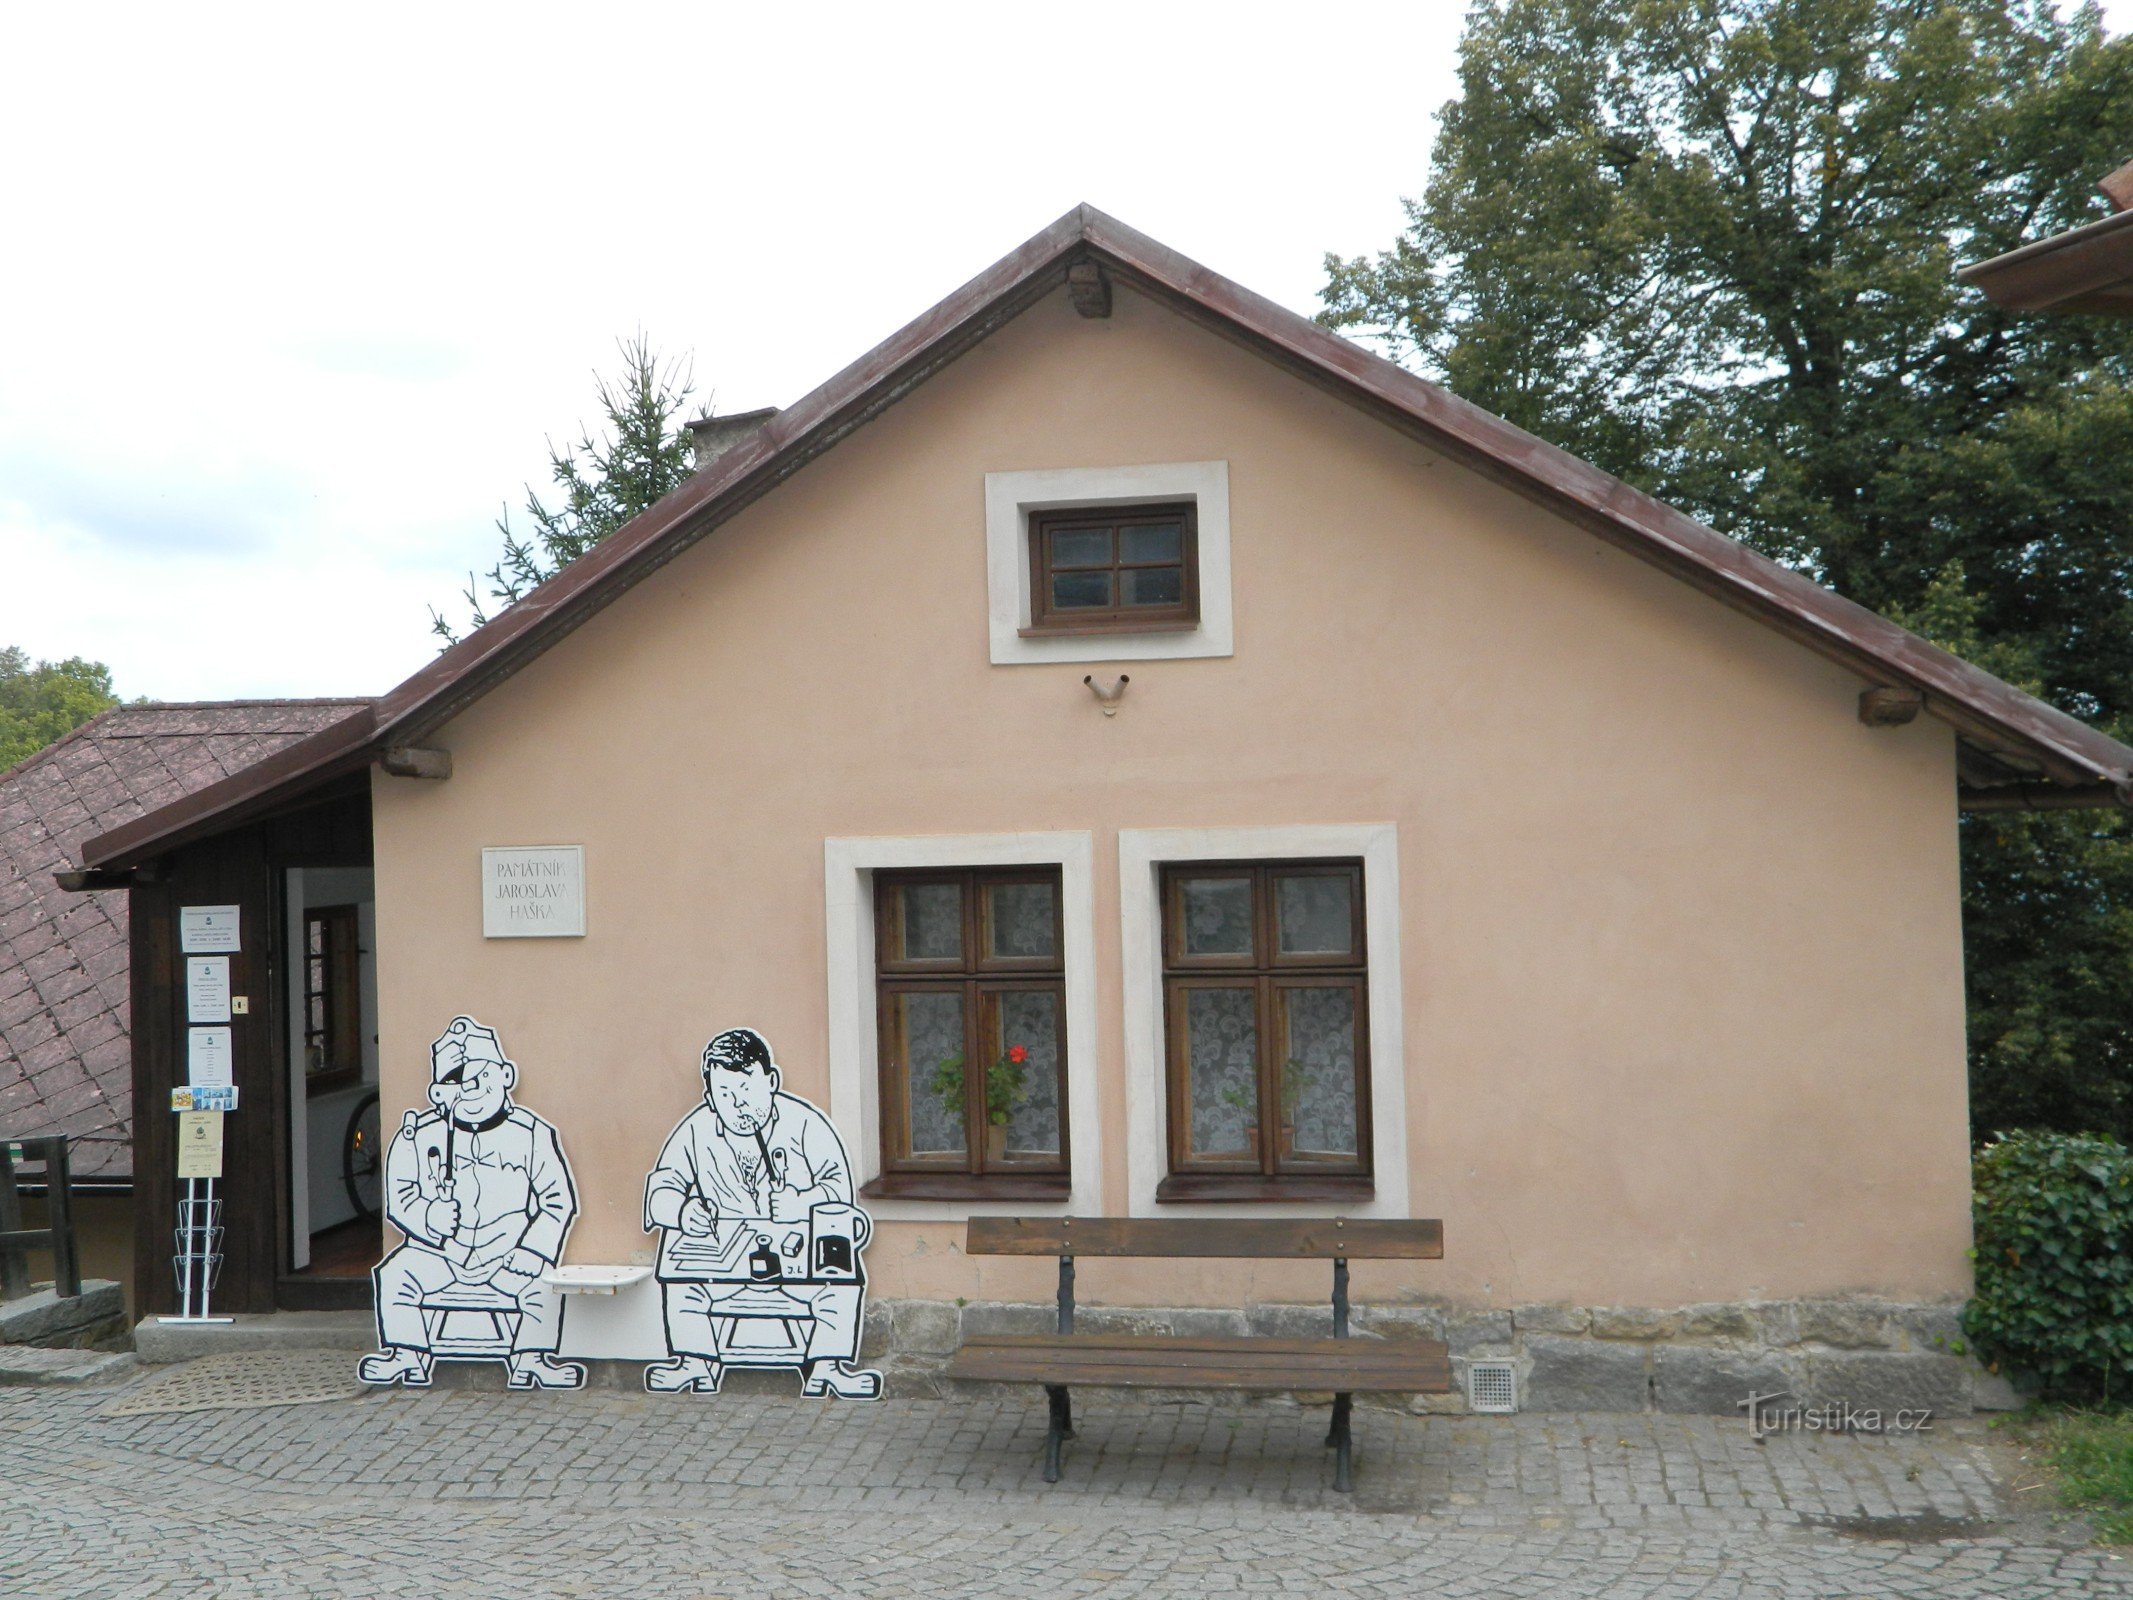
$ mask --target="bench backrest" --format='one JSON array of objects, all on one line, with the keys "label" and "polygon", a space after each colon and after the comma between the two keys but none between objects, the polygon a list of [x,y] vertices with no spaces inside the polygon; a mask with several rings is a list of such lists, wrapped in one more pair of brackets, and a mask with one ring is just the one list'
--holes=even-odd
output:
[{"label": "bench backrest", "polygon": [[1443,1253],[1441,1221],[1429,1219],[1157,1219],[1098,1217],[973,1217],[968,1224],[965,1252],[972,1255],[1217,1258],[1440,1259]]}]

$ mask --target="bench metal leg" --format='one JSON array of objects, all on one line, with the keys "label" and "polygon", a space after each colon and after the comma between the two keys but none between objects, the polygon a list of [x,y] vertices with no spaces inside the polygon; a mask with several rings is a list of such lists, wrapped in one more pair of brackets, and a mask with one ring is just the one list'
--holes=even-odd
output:
[{"label": "bench metal leg", "polygon": [[1060,1478],[1064,1442],[1073,1437],[1069,1391],[1065,1386],[1046,1385],[1049,1404],[1049,1423],[1045,1454],[1044,1481],[1055,1484]]},{"label": "bench metal leg", "polygon": [[1326,1446],[1336,1450],[1334,1489],[1339,1492],[1350,1492],[1352,1488],[1352,1432],[1351,1427],[1352,1395],[1344,1392],[1335,1394]]}]

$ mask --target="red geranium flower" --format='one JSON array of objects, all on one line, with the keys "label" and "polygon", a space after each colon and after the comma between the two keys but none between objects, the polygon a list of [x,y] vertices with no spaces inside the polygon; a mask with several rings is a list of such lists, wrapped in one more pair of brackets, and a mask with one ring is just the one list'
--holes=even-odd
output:
[{"label": "red geranium flower", "polygon": [[1009,1048],[1007,1055],[1009,1062],[1019,1065],[1027,1061],[1028,1053],[1027,1048],[1018,1044]]}]

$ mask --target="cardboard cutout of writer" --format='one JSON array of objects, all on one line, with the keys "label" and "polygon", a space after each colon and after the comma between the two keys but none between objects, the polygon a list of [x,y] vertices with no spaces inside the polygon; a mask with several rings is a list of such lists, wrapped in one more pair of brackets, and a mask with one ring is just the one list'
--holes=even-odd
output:
[{"label": "cardboard cutout of writer", "polygon": [[[585,1381],[583,1365],[555,1360],[562,1315],[560,1298],[541,1276],[558,1261],[579,1203],[554,1125],[511,1101],[518,1074],[493,1029],[460,1015],[432,1045],[431,1110],[409,1111],[387,1150],[384,1166],[386,1216],[407,1238],[373,1270],[380,1351],[358,1364],[361,1380],[378,1385],[428,1386],[436,1358],[505,1359],[512,1389],[575,1389]],[[454,1317],[480,1331],[478,1337],[453,1336]]]},{"label": "cardboard cutout of writer", "polygon": [[799,1369],[807,1396],[872,1399],[881,1395],[881,1374],[856,1368],[863,1318],[864,1276],[860,1253],[871,1233],[871,1221],[853,1202],[851,1167],[835,1127],[818,1108],[785,1091],[768,1042],[752,1028],[733,1028],[714,1036],[701,1055],[703,1098],[670,1133],[646,1185],[644,1227],[662,1233],[657,1265],[670,1360],[646,1368],[644,1386],[652,1392],[716,1393],[726,1365]]}]

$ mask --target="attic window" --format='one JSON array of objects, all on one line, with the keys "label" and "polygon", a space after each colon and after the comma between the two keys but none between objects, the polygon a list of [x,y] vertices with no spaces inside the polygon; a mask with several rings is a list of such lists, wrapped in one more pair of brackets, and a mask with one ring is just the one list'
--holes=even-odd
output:
[{"label": "attic window", "polygon": [[1228,465],[1221,461],[989,472],[984,479],[984,524],[991,661],[1003,665],[1228,657],[1233,649]]},{"label": "attic window", "polygon": [[1199,597],[1196,505],[1191,501],[1164,504],[1062,509],[1034,512],[1029,517],[1030,621],[1024,636],[1194,627],[1199,619]]}]

